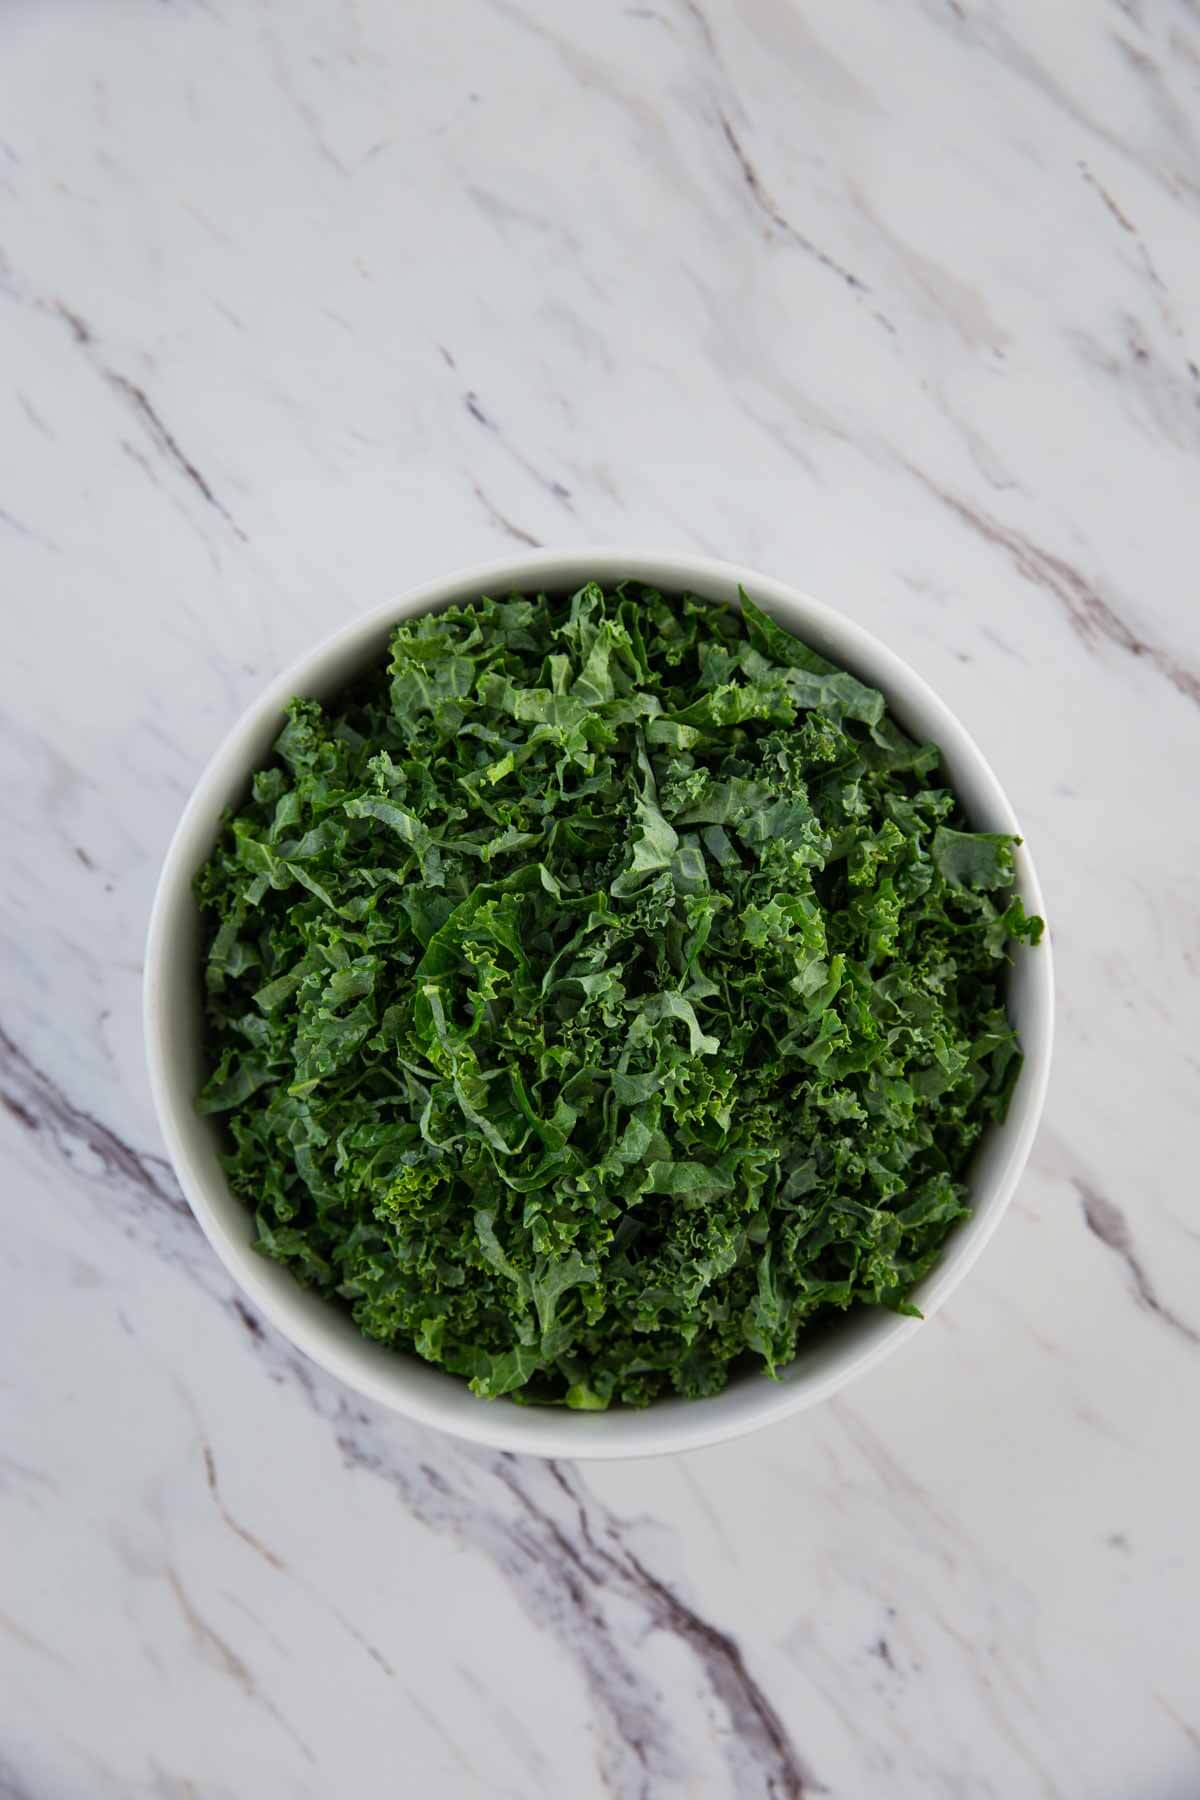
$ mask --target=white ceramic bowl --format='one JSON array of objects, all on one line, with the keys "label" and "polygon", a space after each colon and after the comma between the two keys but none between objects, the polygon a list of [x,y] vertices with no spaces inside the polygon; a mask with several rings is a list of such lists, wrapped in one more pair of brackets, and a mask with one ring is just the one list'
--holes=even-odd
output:
[{"label": "white ceramic bowl", "polygon": [[[401,618],[487,593],[572,589],[593,578],[607,584],[631,575],[672,592],[687,589],[714,600],[736,602],[738,584],[812,646],[883,692],[898,722],[914,736],[940,745],[946,770],[975,829],[1017,833],[1019,825],[999,783],[968,733],[927,684],[885,646],[846,615],[752,571],[698,557],[600,551],[532,553],[477,567],[414,590],[346,626],[276,679],[234,727],[198,781],[167,854],[154,903],[146,953],[145,1022],[150,1078],[164,1136],[183,1190],[214,1249],[257,1307],[306,1354],[351,1387],[413,1419],[509,1451],[568,1457],[620,1457],[688,1449],[741,1435],[827,1398],[906,1341],[922,1322],[878,1309],[862,1309],[815,1333],[779,1382],[749,1374],[712,1399],[661,1401],[646,1409],[580,1413],[479,1400],[456,1376],[362,1338],[347,1315],[299,1286],[285,1269],[254,1252],[252,1216],[228,1189],[218,1158],[219,1129],[193,1109],[202,1073],[200,921],[190,882],[213,844],[223,810],[243,797],[249,773],[266,760],[290,696],[332,697],[350,678],[384,654],[391,626]],[[1027,1160],[1044,1101],[1054,1021],[1050,943],[1014,959],[1007,998],[1027,1058],[1006,1121],[987,1134],[969,1171],[971,1217],[960,1224],[914,1298],[927,1319],[957,1287],[996,1228]],[[1028,848],[1017,854],[1018,885],[1028,912],[1044,911]]]}]

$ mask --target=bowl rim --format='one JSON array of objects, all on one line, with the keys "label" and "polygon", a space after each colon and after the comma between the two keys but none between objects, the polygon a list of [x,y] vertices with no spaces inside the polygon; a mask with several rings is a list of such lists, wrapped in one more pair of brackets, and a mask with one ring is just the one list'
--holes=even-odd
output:
[{"label": "bowl rim", "polygon": [[[1032,1018],[1020,1026],[1024,1064],[1007,1118],[990,1132],[1005,1147],[985,1202],[950,1238],[936,1266],[918,1286],[923,1317],[874,1316],[869,1335],[808,1379],[799,1368],[779,1383],[754,1375],[709,1399],[658,1401],[649,1407],[590,1414],[470,1398],[467,1409],[414,1382],[410,1360],[355,1335],[334,1337],[304,1319],[302,1289],[230,1230],[223,1213],[243,1205],[197,1165],[183,1119],[195,1130],[194,1095],[180,1083],[170,1042],[165,994],[178,914],[190,905],[198,835],[211,844],[214,795],[256,766],[244,751],[295,695],[323,685],[319,671],[328,661],[369,645],[392,623],[491,591],[566,590],[587,580],[637,579],[667,590],[733,598],[740,587],[800,634],[837,641],[836,659],[886,691],[889,705],[935,721],[928,733],[951,761],[968,766],[973,784],[986,795],[989,827],[1022,836],[1014,810],[976,741],[921,675],[851,615],[748,566],[685,552],[583,546],[532,550],[464,567],[416,586],[358,615],[300,655],[267,684],[227,731],[195,782],[164,857],[149,917],[143,990],[143,1021],[150,1089],[171,1163],[193,1213],[229,1275],[288,1341],[348,1387],[410,1419],[491,1448],[542,1456],[605,1459],[672,1453],[735,1439],[827,1399],[908,1342],[959,1286],[997,1229],[1028,1159],[1046,1098],[1054,1028],[1054,976],[1049,928],[1026,969]],[[1017,884],[1028,911],[1045,914],[1033,858],[1022,841]],[[467,1384],[438,1370],[460,1395]],[[745,1405],[729,1405],[730,1394],[748,1394]]]}]

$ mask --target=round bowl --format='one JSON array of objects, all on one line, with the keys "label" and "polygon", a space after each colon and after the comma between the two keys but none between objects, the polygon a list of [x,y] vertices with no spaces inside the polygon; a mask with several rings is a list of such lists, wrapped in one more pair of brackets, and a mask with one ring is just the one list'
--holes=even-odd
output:
[{"label": "round bowl", "polygon": [[[690,555],[581,550],[533,552],[469,569],[418,588],[350,623],[279,676],[237,723],[200,777],[168,850],[153,906],[147,943],[144,1000],[149,1073],[164,1138],[184,1193],[218,1256],[255,1305],[299,1349],[350,1387],[412,1419],[508,1451],[549,1456],[604,1458],[678,1451],[731,1439],[827,1399],[908,1340],[923,1322],[879,1309],[862,1309],[817,1330],[777,1383],[758,1373],[739,1378],[715,1398],[662,1400],[645,1409],[587,1413],[480,1400],[456,1376],[361,1337],[347,1314],[299,1286],[288,1271],[254,1251],[252,1215],[228,1188],[219,1160],[220,1128],[193,1107],[202,1076],[201,930],[190,883],[215,841],[223,811],[243,798],[250,773],[267,759],[287,701],[295,694],[327,699],[386,649],[390,629],[399,619],[492,592],[571,590],[590,578],[609,584],[625,577],[736,604],[738,585],[821,653],[882,690],[896,719],[912,736],[939,744],[948,775],[975,829],[1020,834],[1013,808],[972,737],[926,683],[885,645],[847,616],[777,581],[733,565]],[[989,1128],[968,1171],[971,1215],[957,1226],[913,1298],[926,1320],[956,1289],[998,1225],[1028,1158],[1048,1080],[1053,1024],[1053,981],[1049,942],[1013,960],[1007,1002],[1022,1042],[1026,1061],[1004,1124]],[[1029,850],[1017,851],[1017,885],[1029,913],[1044,911]]]}]

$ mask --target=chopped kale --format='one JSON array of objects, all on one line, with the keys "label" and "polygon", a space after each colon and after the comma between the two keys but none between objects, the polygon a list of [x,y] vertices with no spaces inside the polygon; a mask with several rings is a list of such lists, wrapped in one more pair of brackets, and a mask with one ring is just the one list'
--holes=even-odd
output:
[{"label": "chopped kale", "polygon": [[484,600],[399,624],[388,663],[329,706],[294,700],[274,753],[196,880],[206,919],[210,1074],[198,1104],[226,1121],[228,1180],[256,1217],[259,1248],[351,1314],[363,1333],[467,1378],[476,1392],[589,1409],[720,1391],[734,1368],[757,1364],[773,1375],[796,1355],[805,1324],[859,1304],[901,1308],[966,1207],[964,1175],[981,1132],[1004,1114],[1021,1060],[1003,1002],[1010,946],[1042,933],[1013,891],[1013,839],[971,832],[931,745],[912,742],[887,715],[882,695],[811,651],[747,599],[739,611],[628,582],[613,590]]}]

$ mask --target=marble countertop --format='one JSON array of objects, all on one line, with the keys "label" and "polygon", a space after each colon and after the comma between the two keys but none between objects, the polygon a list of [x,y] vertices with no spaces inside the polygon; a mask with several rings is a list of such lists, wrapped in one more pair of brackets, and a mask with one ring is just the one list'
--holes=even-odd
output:
[{"label": "marble countertop", "polygon": [[[1200,18],[1193,0],[664,1],[599,8],[531,0],[340,0],[11,0],[0,17],[0,544],[5,616],[0,824],[0,1132],[5,1369],[0,1409],[0,1793],[8,1800],[542,1796],[1183,1800],[1200,1792],[1199,1233],[1196,1168],[1200,697]],[[481,1454],[382,1414],[304,1363],[241,1302],[188,1215],[164,1160],[143,1072],[138,1003],[142,934],[159,861],[189,787],[216,741],[267,678],[322,633],[398,589],[521,543],[698,548],[758,566],[843,605],[923,671],[975,730],[1027,824],[1056,931],[1061,1033],[1046,1125],[1010,1215],[977,1271],[909,1349],[834,1403],[735,1445],[662,1461],[581,1468]]]}]

